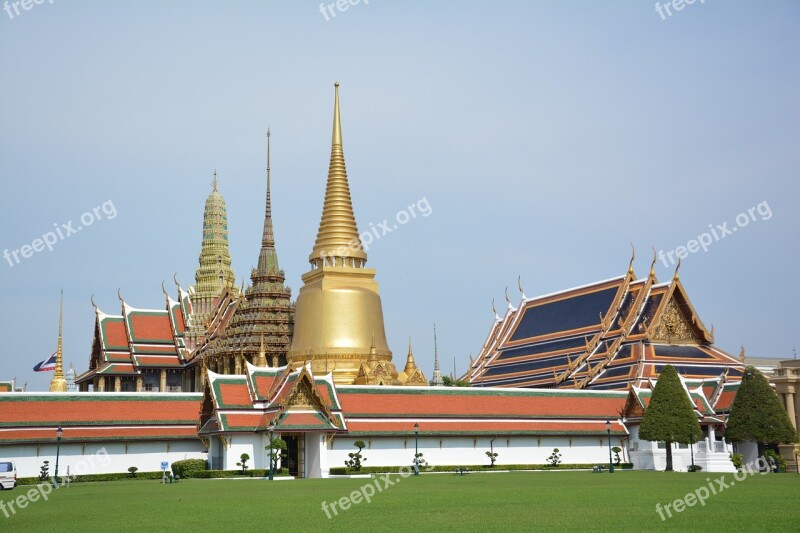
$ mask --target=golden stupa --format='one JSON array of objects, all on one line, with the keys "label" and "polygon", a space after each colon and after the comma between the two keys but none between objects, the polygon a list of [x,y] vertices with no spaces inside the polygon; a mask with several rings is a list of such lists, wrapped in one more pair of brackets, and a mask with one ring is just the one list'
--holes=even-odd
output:
[{"label": "golden stupa", "polygon": [[339,104],[339,84],[336,82],[331,154],[322,217],[313,251],[308,258],[312,269],[301,277],[304,283],[297,297],[294,335],[287,359],[294,369],[309,361],[315,374],[332,372],[336,384],[353,384],[359,374],[379,366],[383,377],[378,382],[385,384],[399,384],[397,371],[392,361],[392,353],[387,344],[381,302],[375,277],[376,270],[366,268],[367,255],[363,249],[353,211],[343,152]]}]

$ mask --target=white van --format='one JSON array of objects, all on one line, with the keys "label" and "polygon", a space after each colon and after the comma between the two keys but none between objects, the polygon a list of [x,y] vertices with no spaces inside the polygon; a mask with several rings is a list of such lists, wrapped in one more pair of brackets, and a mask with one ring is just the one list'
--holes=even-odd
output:
[{"label": "white van", "polygon": [[15,487],[17,478],[17,471],[14,462],[10,461],[0,460],[0,490],[5,489],[12,489]]}]

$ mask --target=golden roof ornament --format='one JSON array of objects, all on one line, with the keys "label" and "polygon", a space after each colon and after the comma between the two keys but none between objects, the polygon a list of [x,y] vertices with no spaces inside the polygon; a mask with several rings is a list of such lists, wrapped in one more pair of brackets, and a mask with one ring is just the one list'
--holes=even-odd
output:
[{"label": "golden roof ornament", "polygon": [[628,273],[632,278],[634,274],[633,266],[635,258],[635,248],[633,244],[634,243],[630,243],[632,250],[632,256],[630,260],[629,266]]},{"label": "golden roof ornament", "polygon": [[657,259],[657,252],[655,247],[653,245],[653,260],[652,260],[650,269],[649,276],[651,279],[655,279],[656,275],[655,270],[655,266]]},{"label": "golden roof ornament", "polygon": [[412,348],[412,344],[411,337],[409,337],[409,344],[408,348],[407,361],[404,370],[407,376],[411,376],[412,373],[417,369],[414,358]]}]

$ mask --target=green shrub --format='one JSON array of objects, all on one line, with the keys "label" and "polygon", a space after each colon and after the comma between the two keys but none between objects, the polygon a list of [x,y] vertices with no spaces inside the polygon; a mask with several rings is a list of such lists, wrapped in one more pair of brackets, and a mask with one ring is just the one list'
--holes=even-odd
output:
[{"label": "green shrub", "polygon": [[[233,478],[238,477],[265,477],[269,473],[264,469],[256,469],[252,470],[249,470],[245,476],[242,475],[241,470],[208,470],[197,473],[196,478],[203,479]],[[275,475],[282,476],[288,475],[288,468],[282,468],[275,471]]]},{"label": "green shrub", "polygon": [[744,458],[743,454],[739,453],[731,453],[729,456],[734,466],[737,470],[742,468],[743,464]]},{"label": "green shrub", "polygon": [[131,478],[136,478],[136,474],[138,470],[138,468],[134,466],[128,468],[128,471]]},{"label": "green shrub", "polygon": [[346,467],[350,468],[355,471],[360,471],[362,468],[362,461],[366,461],[366,460],[361,453],[362,450],[366,445],[363,440],[358,440],[354,442],[354,446],[358,448],[357,452],[349,453],[348,455],[350,459],[345,461]]},{"label": "green shrub", "polygon": [[[554,468],[551,464],[527,464],[505,465],[496,465],[493,468],[483,464],[481,465],[440,465],[421,469],[422,472],[453,472],[460,468],[466,469],[472,471],[486,471],[507,470],[511,471],[528,470],[591,470],[596,464],[561,464]],[[357,472],[345,467],[331,467],[329,471],[330,475],[372,474],[395,473],[400,473],[401,468],[406,472],[413,472],[413,468],[396,466],[362,466],[361,470]],[[618,468],[625,469],[633,469],[633,463],[621,463]]]},{"label": "green shrub", "polygon": [[172,463],[171,468],[174,476],[178,476],[182,479],[197,477],[197,473],[199,473],[208,470],[208,462],[203,459],[187,459],[185,460],[176,461]]},{"label": "green shrub", "polygon": [[39,479],[40,481],[44,481],[48,479],[49,477],[49,461],[45,460],[42,465],[40,469]]},{"label": "green shrub", "polygon": [[[142,472],[136,471],[136,478],[132,478],[129,472],[119,473],[95,474],[75,476],[70,476],[71,482],[74,483],[101,481],[136,480],[161,480],[163,474],[161,471],[151,472]],[[43,482],[36,477],[17,478],[17,485],[37,485]],[[67,476],[59,476],[60,481],[64,483]]]},{"label": "green shrub", "polygon": [[558,467],[561,462],[561,456],[559,448],[554,448],[552,454],[546,459],[552,467]]},{"label": "green shrub", "polygon": [[787,464],[785,460],[775,451],[770,449],[766,449],[763,454],[764,457],[770,465],[774,472],[786,472]]}]

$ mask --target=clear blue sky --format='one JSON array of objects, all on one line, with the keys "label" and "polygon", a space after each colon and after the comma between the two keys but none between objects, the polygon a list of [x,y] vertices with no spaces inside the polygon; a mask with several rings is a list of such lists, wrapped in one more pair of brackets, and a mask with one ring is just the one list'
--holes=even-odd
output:
[{"label": "clear blue sky", "polygon": [[[491,300],[502,313],[506,285],[516,304],[518,274],[529,297],[624,274],[634,242],[637,274],[646,275],[653,246],[668,252],[718,225],[736,226],[736,216],[766,201],[772,216],[767,220],[755,210],[755,221],[685,259],[680,274],[704,323],[716,325],[717,345],[735,354],[743,343],[752,356],[790,357],[798,335],[798,169],[800,161],[800,3],[698,1],[662,20],[651,1],[587,2],[458,2],[363,1],[326,20],[315,1],[174,2],[46,2],[12,17],[0,11],[0,177],[0,250],[14,251],[55,228],[110,200],[118,216],[110,221],[103,210],[93,224],[12,266],[0,258],[0,379],[16,378],[44,390],[52,374],[33,374],[30,367],[50,354],[56,345],[59,289],[65,289],[64,356],[80,371],[87,369],[94,323],[90,294],[105,312],[118,313],[117,288],[135,308],[162,307],[161,280],[192,283],[201,241],[202,210],[215,167],[228,205],[232,256],[237,277],[247,276],[257,259],[263,215],[266,127],[271,126],[274,216],[280,261],[296,296],[315,237],[321,211],[329,153],[333,81],[340,80],[345,151],[357,219],[363,232],[425,197],[433,210],[371,244],[368,265],[377,268],[389,341],[397,362],[403,362],[408,335],[413,337],[417,360],[430,376],[433,358],[432,323],[437,322],[443,369],[464,371],[470,353],[477,353],[492,323]],[[675,269],[668,261],[657,264],[658,277],[667,280]]]}]

